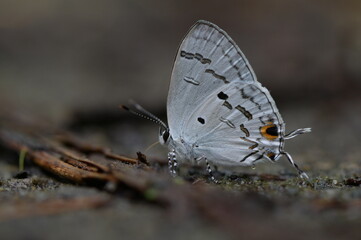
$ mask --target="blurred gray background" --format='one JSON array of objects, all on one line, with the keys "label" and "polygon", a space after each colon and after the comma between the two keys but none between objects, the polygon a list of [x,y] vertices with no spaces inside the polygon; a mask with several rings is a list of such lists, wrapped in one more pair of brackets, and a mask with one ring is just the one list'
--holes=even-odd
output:
[{"label": "blurred gray background", "polygon": [[314,133],[289,145],[296,154],[303,154],[311,167],[317,161],[327,165],[326,160],[333,160],[349,168],[354,168],[361,155],[359,148],[361,132],[360,120],[361,58],[361,1],[315,0],[311,1],[291,0],[270,1],[266,0],[223,1],[215,0],[200,1],[180,0],[120,0],[88,1],[34,0],[30,1],[0,1],[0,107],[3,112],[21,114],[25,116],[38,116],[46,122],[60,124],[72,117],[74,112],[107,109],[118,111],[117,106],[131,98],[153,111],[160,112],[165,111],[167,93],[174,57],[181,40],[191,26],[198,18],[212,21],[228,32],[245,54],[253,67],[260,82],[270,90],[290,130],[301,127],[313,127]]}]

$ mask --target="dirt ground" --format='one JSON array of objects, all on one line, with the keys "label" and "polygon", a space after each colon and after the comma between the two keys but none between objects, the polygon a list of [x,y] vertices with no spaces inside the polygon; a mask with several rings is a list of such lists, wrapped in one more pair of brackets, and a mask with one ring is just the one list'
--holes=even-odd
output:
[{"label": "dirt ground", "polygon": [[[0,196],[0,231],[3,239],[62,239],[66,238],[97,239],[235,239],[243,238],[258,239],[277,239],[281,238],[304,239],[357,239],[360,235],[361,211],[361,169],[359,168],[360,152],[358,144],[360,128],[350,129],[358,118],[352,110],[359,102],[344,103],[342,111],[343,120],[336,118],[321,119],[319,113],[326,107],[321,104],[312,108],[284,109],[284,118],[294,127],[310,126],[314,129],[312,133],[287,141],[286,148],[310,177],[310,182],[305,182],[297,177],[294,171],[284,159],[278,164],[264,164],[253,169],[246,168],[236,175],[226,176],[219,175],[220,183],[216,185],[208,179],[203,169],[183,167],[182,177],[170,178],[165,162],[166,150],[157,147],[148,153],[149,167],[146,171],[148,175],[136,175],[146,170],[139,165],[118,164],[113,169],[139,172],[135,175],[129,174],[129,179],[144,177],[148,182],[143,189],[133,184],[114,189],[114,186],[100,185],[90,182],[78,184],[43,170],[30,159],[25,159],[25,173],[19,174],[19,152],[15,151],[3,144],[1,149]],[[134,117],[121,114],[119,118],[112,122],[99,122],[93,121],[97,113],[89,114],[82,118],[80,129],[77,122],[68,123],[68,129],[86,141],[97,142],[102,146],[112,147],[114,152],[127,154],[134,157],[141,146],[154,140],[158,131],[154,125],[141,120],[133,121]],[[93,160],[97,158],[87,152],[87,158]]]}]

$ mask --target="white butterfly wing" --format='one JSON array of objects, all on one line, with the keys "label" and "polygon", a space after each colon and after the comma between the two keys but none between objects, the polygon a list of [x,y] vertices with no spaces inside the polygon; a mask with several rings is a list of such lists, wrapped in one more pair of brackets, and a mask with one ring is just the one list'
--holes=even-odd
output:
[{"label": "white butterfly wing", "polygon": [[[246,58],[231,38],[221,29],[212,23],[204,21],[198,21],[190,30],[180,45],[176,58],[172,74],[167,105],[168,121],[170,129],[170,133],[174,139],[182,138],[186,143],[197,143],[196,154],[207,157],[210,161],[218,162],[222,161],[226,164],[240,163],[245,165],[250,164],[261,159],[265,156],[271,159],[277,159],[283,145],[283,139],[284,125],[273,100],[268,91],[257,81],[254,73]],[[266,130],[273,130],[269,132],[278,138],[268,134]]]},{"label": "white butterfly wing", "polygon": [[[197,107],[190,118],[187,125],[185,126],[187,130],[185,135],[192,137],[186,140],[190,142],[196,141],[199,147],[194,149],[197,155],[205,156],[211,161],[225,165],[249,165],[265,159],[273,160],[277,160],[283,147],[283,137],[284,125],[282,120],[278,115],[266,92],[267,90],[258,83],[245,85],[238,82],[230,84],[219,90],[224,94],[228,96],[227,100],[220,99],[216,94],[207,98],[205,105],[208,111],[204,111],[202,106]],[[204,125],[194,120],[200,115],[204,120]]]},{"label": "white butterfly wing", "polygon": [[248,82],[254,82],[254,75],[252,70],[246,60],[230,38],[226,34],[213,24],[205,21],[198,21],[190,30],[180,45],[174,64],[168,96],[167,104],[168,122],[171,127],[173,136],[179,135],[183,127],[187,117],[204,98],[208,96],[216,89],[224,85],[224,82],[239,81],[241,77]]}]

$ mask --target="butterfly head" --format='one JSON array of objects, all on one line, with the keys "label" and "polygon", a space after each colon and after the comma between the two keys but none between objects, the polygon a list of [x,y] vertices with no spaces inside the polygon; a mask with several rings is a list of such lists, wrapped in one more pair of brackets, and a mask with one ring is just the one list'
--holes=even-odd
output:
[{"label": "butterfly head", "polygon": [[159,130],[159,140],[160,144],[164,145],[166,144],[167,146],[169,142],[171,137],[170,138],[170,133],[168,128],[164,128],[162,125]]},{"label": "butterfly head", "polygon": [[160,125],[159,136],[159,141],[162,145],[167,144],[168,146],[170,138],[170,133],[169,128],[166,124],[153,114],[146,110],[141,106],[138,104],[132,101],[132,105],[133,109],[131,109],[128,107],[123,105],[119,106],[123,109],[143,118],[150,120],[159,125]]}]

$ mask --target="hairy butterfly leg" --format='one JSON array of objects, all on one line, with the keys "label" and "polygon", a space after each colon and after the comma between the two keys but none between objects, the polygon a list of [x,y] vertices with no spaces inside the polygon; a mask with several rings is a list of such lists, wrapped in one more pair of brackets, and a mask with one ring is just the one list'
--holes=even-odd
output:
[{"label": "hairy butterfly leg", "polygon": [[206,169],[211,179],[214,183],[219,183],[219,182],[214,176],[211,165],[206,157],[202,156],[204,157],[200,157],[195,160],[198,162],[202,160],[204,160],[206,164]]},{"label": "hairy butterfly leg", "polygon": [[293,160],[290,154],[286,152],[282,152],[281,154],[285,155],[292,166],[297,170],[300,177],[304,179],[309,179],[308,175],[302,170],[298,167],[298,166]]},{"label": "hairy butterfly leg", "polygon": [[168,153],[168,164],[170,175],[174,177],[177,175],[177,170],[178,164],[176,158],[176,154],[174,149],[171,149],[173,150]]}]

